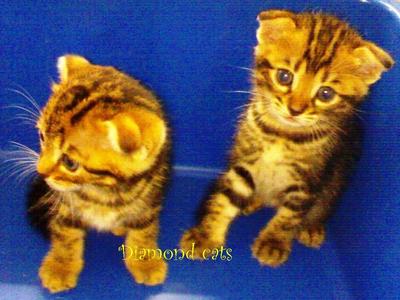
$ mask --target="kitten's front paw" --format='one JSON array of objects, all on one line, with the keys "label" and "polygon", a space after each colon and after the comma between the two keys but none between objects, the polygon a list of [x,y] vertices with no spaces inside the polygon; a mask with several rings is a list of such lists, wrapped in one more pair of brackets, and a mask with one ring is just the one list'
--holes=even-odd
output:
[{"label": "kitten's front paw", "polygon": [[258,237],[252,246],[252,252],[254,257],[258,260],[261,265],[267,265],[271,267],[277,267],[281,265],[286,262],[288,258],[291,251],[291,245],[290,241],[282,240],[277,239],[273,237]]},{"label": "kitten's front paw", "polygon": [[128,269],[138,284],[142,284],[151,286],[158,285],[164,283],[167,275],[168,267],[167,263],[162,259],[137,260],[128,259],[125,261]]},{"label": "kitten's front paw", "polygon": [[309,228],[304,229],[299,232],[297,236],[297,240],[302,244],[308,247],[314,248],[318,248],[321,246],[325,239],[325,230],[323,225],[318,225],[320,226],[316,226]]},{"label": "kitten's front paw", "polygon": [[48,289],[51,293],[55,293],[68,290],[76,287],[79,275],[82,269],[83,265],[83,260],[79,259],[71,260],[60,260],[50,254],[45,257],[39,270],[39,276],[42,282],[42,286]]},{"label": "kitten's front paw", "polygon": [[193,256],[190,258],[203,260],[211,255],[212,250],[216,248],[220,248],[225,243],[222,241],[217,241],[210,239],[209,235],[205,233],[202,229],[197,227],[193,227],[185,232],[182,237],[180,243],[180,248],[185,251],[189,251],[193,250]]}]

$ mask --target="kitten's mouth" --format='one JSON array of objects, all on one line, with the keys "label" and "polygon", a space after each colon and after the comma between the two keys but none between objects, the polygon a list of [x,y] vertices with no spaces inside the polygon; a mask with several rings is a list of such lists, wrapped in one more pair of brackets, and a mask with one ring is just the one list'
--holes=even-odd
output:
[{"label": "kitten's mouth", "polygon": [[292,116],[288,116],[276,115],[277,118],[280,123],[286,126],[294,127],[298,128],[299,127],[309,126],[297,118]]}]

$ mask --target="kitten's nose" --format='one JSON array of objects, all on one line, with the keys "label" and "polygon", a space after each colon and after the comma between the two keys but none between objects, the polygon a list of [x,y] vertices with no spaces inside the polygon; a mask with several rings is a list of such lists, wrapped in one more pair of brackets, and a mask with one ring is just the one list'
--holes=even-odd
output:
[{"label": "kitten's nose", "polygon": [[294,107],[290,106],[288,107],[289,113],[293,116],[297,116],[301,114],[305,111],[306,107]]}]

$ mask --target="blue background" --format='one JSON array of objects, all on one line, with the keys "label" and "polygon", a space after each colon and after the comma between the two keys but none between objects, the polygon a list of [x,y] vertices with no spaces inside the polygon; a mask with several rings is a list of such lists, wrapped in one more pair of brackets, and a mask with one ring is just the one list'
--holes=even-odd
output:
[{"label": "blue background", "polygon": [[[0,149],[7,149],[9,140],[18,141],[38,150],[38,139],[35,130],[12,118],[19,112],[5,107],[14,104],[27,104],[26,100],[7,89],[22,85],[43,106],[49,95],[50,82],[57,79],[56,57],[68,53],[81,54],[97,64],[113,65],[140,79],[157,93],[166,105],[174,131],[174,161],[175,171],[162,216],[160,245],[164,248],[176,248],[182,231],[194,223],[193,215],[210,182],[224,165],[236,121],[248,96],[230,91],[249,89],[249,74],[242,67],[251,67],[258,11],[271,8],[284,8],[296,11],[313,10],[332,13],[348,21],[366,37],[386,49],[400,62],[400,12],[394,1],[298,1],[294,0],[246,1],[241,0],[163,1],[0,1]],[[400,210],[399,157],[400,151],[399,92],[400,70],[399,63],[372,88],[362,116],[366,129],[363,157],[349,188],[329,225],[327,242],[318,252],[296,245],[288,263],[279,269],[262,268],[251,256],[250,245],[272,213],[264,211],[234,222],[227,244],[233,249],[233,260],[229,262],[207,262],[171,261],[168,279],[162,287],[146,287],[135,284],[124,267],[118,248],[123,240],[107,234],[90,233],[85,254],[86,264],[77,289],[53,296],[40,287],[37,270],[49,244],[28,226],[25,216],[25,184],[10,179],[0,185],[0,299],[268,299],[400,299]],[[0,169],[3,178],[7,173],[3,164]]]}]

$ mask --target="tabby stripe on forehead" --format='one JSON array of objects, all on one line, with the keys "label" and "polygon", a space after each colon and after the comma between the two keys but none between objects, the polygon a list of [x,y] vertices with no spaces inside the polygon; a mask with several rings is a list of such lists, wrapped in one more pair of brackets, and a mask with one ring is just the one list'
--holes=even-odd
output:
[{"label": "tabby stripe on forehead", "polygon": [[307,42],[307,46],[303,54],[303,59],[301,60],[308,60],[310,57],[311,46],[313,39],[314,41],[316,22],[313,16],[311,14],[311,26],[308,37]]},{"label": "tabby stripe on forehead", "polygon": [[75,98],[71,101],[72,102],[64,106],[64,112],[66,112],[70,111],[78,105],[81,101],[81,98],[79,101],[78,98]]},{"label": "tabby stripe on forehead", "polygon": [[298,60],[294,67],[294,70],[296,73],[299,69],[303,61],[301,58],[299,61]]},{"label": "tabby stripe on forehead", "polygon": [[79,86],[74,86],[69,89],[66,93],[71,93],[73,96],[73,98],[71,102],[64,106],[64,112],[72,110],[74,108],[83,100],[88,97],[90,93],[89,92],[84,86],[78,85]]},{"label": "tabby stripe on forehead", "polygon": [[[340,44],[346,33],[346,30],[344,29],[340,30],[338,29],[335,35],[332,39],[330,46],[332,45],[332,47],[329,47],[325,52],[329,54],[327,58],[320,63],[319,69],[330,64],[335,56]],[[335,38],[336,36],[336,40]]]},{"label": "tabby stripe on forehead", "polygon": [[134,98],[136,97],[130,98],[113,98],[108,96],[104,96],[97,99],[100,102],[106,104],[115,105],[117,106],[126,103],[130,103],[135,105],[135,106],[143,108],[147,110],[156,113],[158,116],[160,112],[156,109],[147,103],[139,100],[141,99],[139,98]]},{"label": "tabby stripe on forehead", "polygon": [[320,32],[324,30],[323,28],[322,30],[323,25],[323,21],[321,19],[317,18],[314,29],[313,40],[311,41],[310,48],[310,57],[314,57],[315,56],[317,52],[318,46],[320,46],[318,38],[320,36]]},{"label": "tabby stripe on forehead", "polygon": [[80,111],[74,114],[71,118],[71,124],[73,125],[80,121],[84,116],[98,104],[112,104],[117,106],[126,103],[130,103],[143,108],[147,110],[151,111],[155,113],[158,113],[154,108],[142,102],[138,102],[137,100],[133,98],[127,99],[128,98],[116,99],[111,97],[105,96],[103,96],[92,101],[87,105],[83,107]]},{"label": "tabby stripe on forehead", "polygon": [[80,111],[74,114],[71,118],[71,124],[73,125],[80,121],[84,116],[98,104],[98,101],[92,101],[87,105],[83,107]]},{"label": "tabby stripe on forehead", "polygon": [[65,130],[62,126],[61,128],[59,128],[57,132],[60,138],[60,146],[58,147],[62,148],[63,144],[64,146],[65,140]]}]

